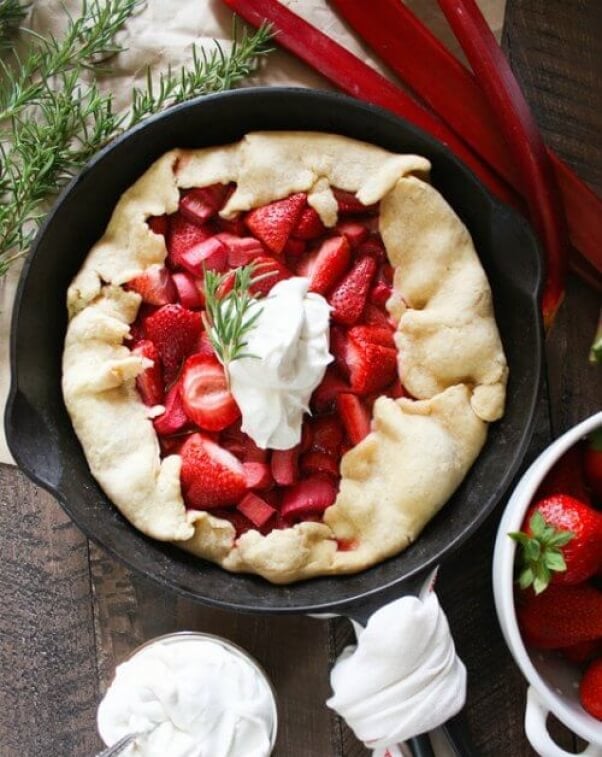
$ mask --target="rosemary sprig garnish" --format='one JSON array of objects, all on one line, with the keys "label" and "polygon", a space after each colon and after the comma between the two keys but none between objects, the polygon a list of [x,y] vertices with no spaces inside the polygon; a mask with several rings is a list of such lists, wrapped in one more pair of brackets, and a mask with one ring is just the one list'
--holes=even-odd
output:
[{"label": "rosemary sprig garnish", "polygon": [[[258,274],[259,267],[251,263],[224,274],[220,274],[210,270],[204,272],[205,310],[203,314],[204,325],[218,358],[228,373],[228,364],[238,359],[257,356],[245,351],[248,335],[255,325],[263,309],[250,291],[251,285],[270,274]],[[229,280],[233,274],[231,288]]]},{"label": "rosemary sprig garnish", "polygon": [[[232,87],[255,70],[261,58],[269,52],[270,30],[265,26],[251,34],[244,32],[237,41],[235,26],[233,48],[227,54],[217,45],[211,53],[195,50],[191,67],[162,73],[156,86],[149,72],[146,89],[133,90],[131,111],[122,116],[113,112],[111,95],[102,93],[94,80],[89,84],[80,80],[84,71],[107,73],[97,66],[122,49],[114,42],[114,36],[128,18],[142,7],[142,0],[89,0],[83,4],[80,18],[70,18],[65,36],[60,40],[42,37],[30,31],[31,44],[27,56],[21,61],[12,51],[7,62],[0,62],[0,276],[4,275],[14,261],[26,253],[38,226],[45,214],[45,204],[97,150],[126,128],[167,107],[195,96]],[[2,0],[0,0],[0,24],[2,19]]]}]

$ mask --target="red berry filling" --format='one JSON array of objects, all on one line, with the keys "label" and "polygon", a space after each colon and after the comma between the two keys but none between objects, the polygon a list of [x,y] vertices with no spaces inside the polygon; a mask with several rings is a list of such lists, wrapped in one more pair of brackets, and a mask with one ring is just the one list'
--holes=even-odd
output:
[{"label": "red berry filling", "polygon": [[[178,454],[182,457],[181,482],[187,508],[206,510],[233,523],[238,536],[253,528],[264,534],[303,521],[320,522],[324,512],[337,498],[341,456],[370,432],[372,403],[380,393],[395,398],[407,395],[398,377],[393,325],[385,306],[391,294],[392,269],[377,228],[378,206],[365,207],[350,192],[334,189],[339,208],[339,220],[335,228],[327,229],[302,192],[225,220],[218,215],[235,187],[214,185],[182,191],[178,210],[173,215],[148,218],[149,231],[165,238],[168,253],[165,266],[153,266],[126,286],[141,295],[143,304],[131,329],[134,351],[154,362],[137,378],[136,386],[145,405],[164,405],[165,411],[153,420],[163,455]],[[335,359],[311,398],[311,414],[305,416],[300,444],[289,450],[261,450],[241,429],[240,411],[228,387],[226,376],[202,323],[205,300],[203,278],[205,269],[227,274],[218,296],[223,296],[234,287],[234,268],[252,263],[261,266],[262,279],[250,288],[254,296],[266,296],[275,284],[294,275],[307,276],[311,290],[324,296],[330,304],[332,320],[330,350]],[[355,544],[340,543],[339,549],[353,549]]]}]

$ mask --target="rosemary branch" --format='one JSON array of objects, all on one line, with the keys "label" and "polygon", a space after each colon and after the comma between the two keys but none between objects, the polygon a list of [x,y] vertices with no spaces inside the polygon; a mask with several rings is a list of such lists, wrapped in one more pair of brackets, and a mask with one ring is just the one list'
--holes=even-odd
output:
[{"label": "rosemary branch", "polygon": [[64,39],[44,38],[30,31],[31,46],[25,59],[20,61],[13,51],[9,64],[0,60],[0,226],[0,276],[4,275],[14,261],[25,254],[44,215],[45,204],[94,153],[124,129],[169,106],[200,94],[219,91],[232,87],[255,70],[261,58],[269,52],[270,30],[264,26],[251,35],[244,31],[238,40],[235,27],[232,51],[226,54],[217,44],[210,53],[194,51],[192,66],[175,71],[170,69],[160,76],[156,86],[149,71],[146,89],[134,89],[130,114],[119,116],[113,112],[111,93],[103,94],[96,83],[86,84],[80,79],[84,71],[98,72],[98,64],[121,49],[114,41],[114,35],[131,15],[142,7],[141,0],[89,0],[83,4],[82,15],[76,19],[70,18]]}]

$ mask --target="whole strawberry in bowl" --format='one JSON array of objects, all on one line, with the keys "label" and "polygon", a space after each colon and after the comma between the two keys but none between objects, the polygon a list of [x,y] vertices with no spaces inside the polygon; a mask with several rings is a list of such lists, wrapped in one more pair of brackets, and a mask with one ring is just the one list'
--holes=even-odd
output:
[{"label": "whole strawberry in bowl", "polygon": [[587,461],[592,442],[590,436],[602,428],[602,411],[571,429],[546,449],[525,473],[511,496],[499,526],[493,564],[493,588],[499,622],[510,651],[529,684],[525,717],[526,734],[534,749],[541,755],[568,755],[552,741],[546,726],[547,715],[551,712],[565,725],[591,745],[581,754],[602,755],[602,583],[602,514],[596,480]]}]

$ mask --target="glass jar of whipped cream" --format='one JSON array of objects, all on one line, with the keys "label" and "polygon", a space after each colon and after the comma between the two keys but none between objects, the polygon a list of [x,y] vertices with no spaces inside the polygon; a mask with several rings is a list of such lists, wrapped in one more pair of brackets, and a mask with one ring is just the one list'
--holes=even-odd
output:
[{"label": "glass jar of whipped cream", "polygon": [[256,661],[238,646],[220,637],[198,632],[179,632],[155,638],[135,650],[129,658],[116,669],[115,676],[98,709],[97,722],[100,735],[106,745],[111,746],[127,734],[136,733],[140,734],[132,744],[123,751],[124,757],[259,757],[269,757],[274,747],[277,731],[277,711],[274,691],[265,673]]}]

